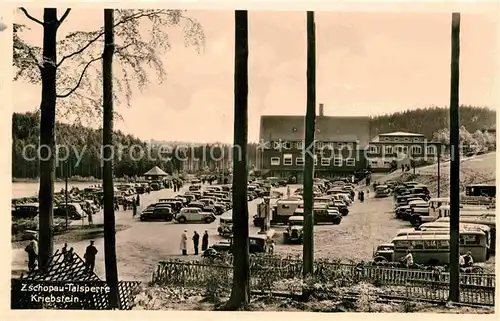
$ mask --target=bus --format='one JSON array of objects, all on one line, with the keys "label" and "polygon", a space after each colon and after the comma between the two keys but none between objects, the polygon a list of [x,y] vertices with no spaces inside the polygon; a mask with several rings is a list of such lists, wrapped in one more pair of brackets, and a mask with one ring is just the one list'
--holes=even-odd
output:
[{"label": "bus", "polygon": [[[484,225],[490,228],[491,231],[490,244],[495,244],[496,240],[496,219],[493,215],[493,217],[471,216],[464,216],[460,217],[460,223],[475,224]],[[436,222],[445,222],[449,225],[449,217],[444,217],[437,219]],[[492,250],[495,248],[493,245]]]},{"label": "bus", "polygon": [[[428,234],[423,233],[416,235],[404,235],[396,237],[391,241],[394,245],[394,261],[400,261],[406,254],[409,249],[412,253],[414,262],[418,264],[449,264],[450,238],[450,234],[436,234],[438,233]],[[474,262],[485,262],[488,257],[488,250],[486,236],[482,231],[473,231],[460,235],[460,254],[464,254],[470,251],[473,258]]]},{"label": "bus", "polygon": [[465,191],[466,196],[475,196],[492,197],[492,198],[496,197],[496,185],[484,184],[472,184],[466,186]]},{"label": "bus", "polygon": [[[485,225],[479,224],[460,223],[460,229],[479,229],[485,233],[490,252],[495,253],[495,242],[491,242],[492,237],[491,236],[491,228]],[[423,231],[428,230],[440,230],[445,229],[449,230],[450,226],[449,222],[431,222],[429,223],[425,223],[421,225],[418,229]]]},{"label": "bus", "polygon": [[[460,205],[460,216],[495,216],[495,209],[492,209],[485,206],[465,205]],[[448,217],[450,213],[450,205],[442,205],[437,209],[438,215],[438,217]]]}]

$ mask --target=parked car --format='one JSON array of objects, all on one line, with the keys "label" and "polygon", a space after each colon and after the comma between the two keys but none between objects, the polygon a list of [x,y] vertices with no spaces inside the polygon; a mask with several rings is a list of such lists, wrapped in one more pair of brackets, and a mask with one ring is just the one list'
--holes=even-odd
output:
[{"label": "parked car", "polygon": [[143,221],[157,220],[168,221],[172,221],[174,216],[172,209],[168,204],[164,203],[159,203],[155,205],[156,206],[146,208],[141,214],[140,216],[140,220]]},{"label": "parked car", "polygon": [[[82,206],[78,203],[69,203],[67,204],[68,214],[68,218],[74,220],[78,220],[83,218],[87,216],[85,212],[83,211]],[[66,204],[59,204],[54,210],[54,217],[66,217]]]},{"label": "parked car", "polygon": [[39,212],[39,204],[37,203],[30,203],[26,204],[14,205],[12,209],[12,218],[15,219],[30,219],[35,217],[38,216]]},{"label": "parked car", "polygon": [[341,201],[335,200],[333,205],[338,208],[338,211],[342,214],[340,215],[344,216],[348,215],[349,211],[348,207],[344,201]]},{"label": "parked car", "polygon": [[151,183],[150,186],[151,190],[156,191],[160,190],[161,188],[160,184],[155,182],[153,183]]},{"label": "parked car", "polygon": [[303,216],[291,216],[288,220],[288,225],[283,234],[284,238],[284,243],[302,243],[303,239]]},{"label": "parked car", "polygon": [[206,212],[202,212],[201,208],[192,207],[189,207],[181,209],[180,213],[176,216],[176,221],[180,223],[197,222],[203,222],[208,224],[213,222],[217,219],[213,213]]}]

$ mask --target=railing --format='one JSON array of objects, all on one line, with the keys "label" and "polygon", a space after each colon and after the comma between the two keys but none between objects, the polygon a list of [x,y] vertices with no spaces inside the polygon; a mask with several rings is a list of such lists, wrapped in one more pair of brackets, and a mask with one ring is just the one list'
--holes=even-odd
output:
[{"label": "railing", "polygon": [[[334,284],[339,287],[350,286],[360,282],[367,282],[382,286],[400,286],[406,288],[406,296],[412,298],[430,299],[443,301],[447,299],[450,276],[448,272],[441,272],[403,269],[387,267],[326,262],[315,262],[313,276],[319,283]],[[170,261],[164,261],[159,263],[152,277],[152,283],[160,285],[195,286],[204,286],[210,282],[218,282],[220,286],[230,285],[232,278],[232,267],[231,258],[227,261],[219,263]],[[251,287],[262,287],[263,283],[270,289],[281,290],[285,289],[278,289],[280,281],[289,280],[300,280],[302,276],[302,261],[290,259],[280,259],[269,257],[251,257],[250,283]],[[462,302],[472,304],[494,305],[495,281],[495,275],[489,274],[460,274],[461,298]]]}]

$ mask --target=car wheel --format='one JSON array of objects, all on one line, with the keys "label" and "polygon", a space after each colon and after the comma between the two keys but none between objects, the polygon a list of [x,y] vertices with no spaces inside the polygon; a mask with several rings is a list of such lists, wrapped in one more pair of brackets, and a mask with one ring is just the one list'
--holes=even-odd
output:
[{"label": "car wheel", "polygon": [[165,216],[164,220],[168,222],[171,221],[172,221],[173,217],[171,216]]},{"label": "car wheel", "polygon": [[179,223],[186,223],[186,218],[184,217],[180,217],[178,220]]}]

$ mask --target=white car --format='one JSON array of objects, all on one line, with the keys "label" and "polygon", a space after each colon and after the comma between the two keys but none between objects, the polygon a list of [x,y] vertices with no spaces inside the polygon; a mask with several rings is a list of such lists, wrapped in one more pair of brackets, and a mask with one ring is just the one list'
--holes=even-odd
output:
[{"label": "white car", "polygon": [[216,218],[214,214],[209,212],[202,212],[201,208],[188,207],[186,208],[182,208],[180,212],[176,217],[176,221],[180,223],[197,222],[203,222],[208,224],[213,222],[217,219]]}]

